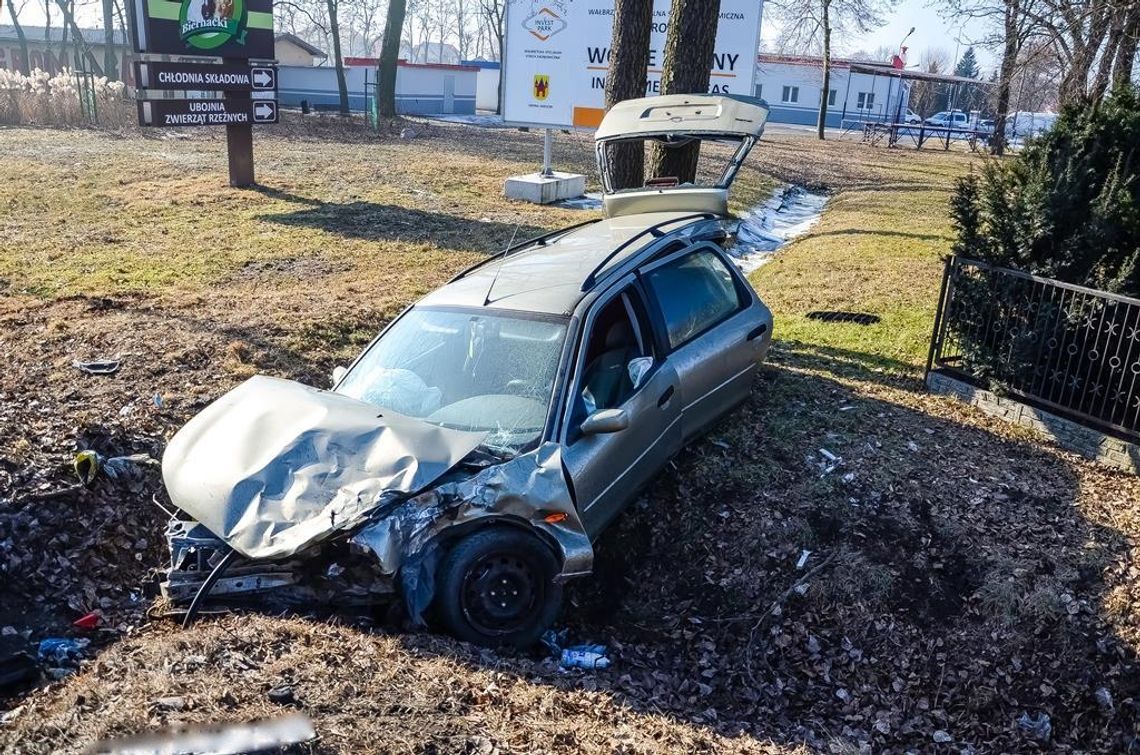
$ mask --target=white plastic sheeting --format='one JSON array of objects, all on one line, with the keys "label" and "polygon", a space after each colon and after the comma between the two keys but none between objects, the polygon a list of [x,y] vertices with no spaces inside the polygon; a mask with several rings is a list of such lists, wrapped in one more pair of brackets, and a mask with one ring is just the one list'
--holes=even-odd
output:
[{"label": "white plastic sheeting", "polygon": [[770,199],[746,212],[740,219],[735,244],[729,251],[735,257],[739,268],[747,274],[771,260],[776,251],[791,240],[808,232],[819,219],[827,201],[826,195],[809,192],[801,187],[790,186],[777,189]]}]

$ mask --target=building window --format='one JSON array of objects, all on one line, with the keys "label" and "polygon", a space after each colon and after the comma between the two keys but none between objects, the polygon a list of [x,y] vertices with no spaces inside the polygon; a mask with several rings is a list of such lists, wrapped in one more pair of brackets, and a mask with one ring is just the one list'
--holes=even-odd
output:
[{"label": "building window", "polygon": [[869,110],[874,108],[874,92],[859,92],[858,95],[856,108]]},{"label": "building window", "polygon": [[[827,101],[828,107],[834,107],[836,103],[837,97],[837,90],[833,89],[828,90],[828,96]],[[822,90],[821,92],[821,100],[822,98]]]},{"label": "building window", "polygon": [[757,84],[755,90],[755,97],[759,99],[762,98],[763,84]]},{"label": "building window", "polygon": [[784,86],[782,90],[782,102],[787,103],[798,103],[799,93],[799,88],[796,86]]}]

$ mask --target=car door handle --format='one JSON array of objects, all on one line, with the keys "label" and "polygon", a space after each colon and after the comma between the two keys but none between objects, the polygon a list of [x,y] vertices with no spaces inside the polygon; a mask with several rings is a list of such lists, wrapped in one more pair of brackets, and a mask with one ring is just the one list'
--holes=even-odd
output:
[{"label": "car door handle", "polygon": [[748,341],[752,341],[764,335],[767,331],[767,324],[761,324],[749,332],[746,339]]},{"label": "car door handle", "polygon": [[660,396],[657,402],[658,407],[664,408],[673,396],[675,392],[674,386],[669,386]]}]

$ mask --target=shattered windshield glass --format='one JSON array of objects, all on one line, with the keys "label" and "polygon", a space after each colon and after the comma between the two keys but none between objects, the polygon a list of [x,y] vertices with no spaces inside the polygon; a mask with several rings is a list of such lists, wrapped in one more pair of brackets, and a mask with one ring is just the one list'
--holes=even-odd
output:
[{"label": "shattered windshield glass", "polygon": [[419,307],[408,312],[387,331],[346,375],[336,391],[378,406],[448,428],[490,432],[483,446],[496,453],[514,455],[537,444],[546,420],[566,327],[565,321],[535,317],[491,315],[481,310],[442,310]]}]

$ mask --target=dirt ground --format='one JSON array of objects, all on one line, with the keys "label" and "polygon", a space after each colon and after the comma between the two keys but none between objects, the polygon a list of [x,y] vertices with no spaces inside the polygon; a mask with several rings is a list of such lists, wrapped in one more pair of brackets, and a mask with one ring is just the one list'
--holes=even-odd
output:
[{"label": "dirt ground", "polygon": [[[0,602],[1,651],[31,646],[46,636],[88,636],[93,644],[78,674],[0,701],[0,751],[75,752],[102,738],[198,722],[247,721],[299,708],[313,718],[320,739],[301,751],[410,753],[911,752],[1140,752],[1140,560],[1140,480],[1090,464],[1029,433],[922,390],[912,337],[873,352],[864,333],[780,336],[780,318],[846,305],[851,279],[807,283],[815,300],[797,292],[825,260],[895,242],[896,222],[864,211],[858,236],[824,225],[754,279],[777,313],[777,343],[748,403],[679,456],[598,544],[598,573],[574,585],[560,622],[574,640],[606,643],[615,664],[605,671],[564,672],[540,653],[494,653],[368,618],[243,615],[204,619],[186,632],[152,610],[143,583],[164,557],[158,473],[82,488],[70,466],[76,449],[160,455],[166,438],[204,405],[251,373],[266,372],[319,385],[402,307],[517,233],[576,222],[582,213],[507,203],[498,196],[502,177],[533,168],[538,136],[421,123],[412,141],[322,124],[271,130],[258,140],[260,192],[224,189],[224,160],[217,137],[165,139],[71,131],[1,130],[0,251]],[[885,186],[931,192],[933,208],[969,157],[891,152],[785,134],[766,138],[745,175],[742,196],[756,198],[777,182],[795,181],[832,191],[835,218]],[[927,327],[913,294],[937,287],[938,249],[946,250],[946,217],[933,209],[905,283],[891,269],[867,278],[861,304],[900,332]],[[121,357],[122,369],[112,376],[84,376],[72,361]],[[571,138],[562,159],[586,169],[589,144]],[[69,623],[94,608],[104,628],[86,634]]]}]

